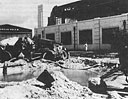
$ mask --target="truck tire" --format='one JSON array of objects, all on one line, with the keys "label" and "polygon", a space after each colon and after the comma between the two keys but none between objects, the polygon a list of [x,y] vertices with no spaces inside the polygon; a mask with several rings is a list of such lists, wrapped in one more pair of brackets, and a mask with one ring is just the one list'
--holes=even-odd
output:
[{"label": "truck tire", "polygon": [[4,51],[3,55],[2,56],[1,62],[9,61],[12,57],[11,53],[7,51]]},{"label": "truck tire", "polygon": [[54,58],[54,54],[50,51],[48,51],[44,53],[43,56],[44,59],[50,60],[54,61],[55,59]]}]

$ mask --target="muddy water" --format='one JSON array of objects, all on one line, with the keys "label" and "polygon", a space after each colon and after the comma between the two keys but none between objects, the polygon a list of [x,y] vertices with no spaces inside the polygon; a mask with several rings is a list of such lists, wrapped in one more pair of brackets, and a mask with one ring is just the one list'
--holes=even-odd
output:
[{"label": "muddy water", "polygon": [[[23,81],[23,80],[31,79],[31,78],[38,77],[42,73],[43,69],[40,68],[40,69],[39,68],[37,70],[30,70],[28,69],[28,71],[22,72],[20,70],[18,71],[19,68],[14,73],[12,73],[13,71],[9,74],[8,72],[7,75],[0,75],[0,81],[7,81],[7,82],[11,82],[11,81]],[[7,70],[9,72],[9,69],[11,69],[11,68],[8,68],[8,70]],[[12,68],[13,69],[13,68]],[[17,71],[17,72],[16,72]]]},{"label": "muddy water", "polygon": [[[84,86],[87,86],[88,85],[88,81],[90,77],[96,77],[97,75],[97,74],[90,71],[84,70],[73,70],[65,69],[61,69],[61,70],[67,78],[71,80],[72,81],[74,81]],[[38,77],[41,73],[43,70],[39,69],[35,70],[37,71],[30,71],[22,73],[18,73],[9,75],[2,76],[4,75],[0,76],[0,80],[3,81],[9,81],[7,82],[14,81],[20,81],[29,79],[34,77]]]},{"label": "muddy water", "polygon": [[63,69],[62,71],[65,75],[65,76],[71,80],[72,81],[74,81],[84,86],[88,86],[88,82],[89,78],[94,77],[95,77],[99,74],[86,70],[73,70]]}]

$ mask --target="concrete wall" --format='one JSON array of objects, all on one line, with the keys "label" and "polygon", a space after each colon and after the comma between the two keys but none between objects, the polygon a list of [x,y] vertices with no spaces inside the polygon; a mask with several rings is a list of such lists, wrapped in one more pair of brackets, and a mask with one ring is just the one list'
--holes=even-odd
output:
[{"label": "concrete wall", "polygon": [[[55,33],[55,39],[57,42],[61,42],[61,32],[71,31],[72,40],[72,44],[70,45],[63,45],[66,47],[71,50],[72,49],[74,49],[74,43],[75,45],[75,49],[78,50],[84,50],[84,45],[81,44],[80,46],[79,41],[79,31],[81,30],[92,29],[92,44],[88,44],[88,49],[91,50],[97,50],[101,49],[103,50],[107,49],[111,49],[111,45],[109,44],[102,44],[102,29],[104,28],[108,28],[119,27],[119,29],[123,29],[123,21],[126,20],[126,28],[128,28],[128,15],[127,13],[125,14],[114,16],[107,17],[101,18],[97,18],[89,20],[80,21],[69,24],[53,25],[54,26],[43,27],[38,29],[38,34],[41,34],[45,39],[46,35],[46,34],[51,33]],[[74,29],[73,29],[75,26],[75,32],[74,34]],[[44,31],[43,33],[45,34],[42,34],[42,32],[43,30]],[[75,38],[75,42],[74,40]]]},{"label": "concrete wall", "polygon": [[[124,15],[118,15],[119,16],[105,17],[105,18],[100,19],[100,26],[101,26],[101,42],[102,42],[102,28],[112,28],[112,27],[119,27],[120,30],[123,30],[123,22],[125,20],[127,21],[128,18],[128,15],[127,14],[124,14]],[[110,44],[101,44],[101,49],[110,49],[111,48],[111,45]],[[127,23],[128,23],[128,22]]]}]

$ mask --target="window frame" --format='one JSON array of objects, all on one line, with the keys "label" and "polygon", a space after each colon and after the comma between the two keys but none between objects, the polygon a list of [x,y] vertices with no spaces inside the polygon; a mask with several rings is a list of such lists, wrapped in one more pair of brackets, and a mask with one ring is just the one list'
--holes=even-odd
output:
[{"label": "window frame", "polygon": [[[118,32],[119,31],[119,27],[105,27],[107,28],[102,28],[102,44],[112,44],[113,42],[113,37],[111,37],[115,34],[113,33],[117,31]],[[109,34],[108,33],[109,37],[106,35],[104,36],[105,31],[104,33],[105,29],[107,34],[108,32]],[[109,31],[109,29],[110,29],[110,30]],[[111,33],[109,33],[109,32],[110,32]],[[110,39],[107,39],[108,38]]]},{"label": "window frame", "polygon": [[[55,40],[55,33],[47,33],[46,35],[46,39]],[[47,35],[52,35],[53,37],[53,39],[50,38],[52,37],[48,38],[47,39]]]},{"label": "window frame", "polygon": [[[72,45],[72,32],[71,31],[64,31],[64,32],[61,32],[61,42],[63,45]],[[62,38],[62,34],[65,34],[65,33],[70,33],[70,40],[68,41],[68,38],[65,40],[64,41],[68,41],[68,42],[64,42],[62,41],[64,39]],[[69,37],[68,35],[67,37]],[[64,35],[63,36],[64,37]]]},{"label": "window frame", "polygon": [[[83,29],[83,30],[79,30],[79,44],[84,44],[87,43],[87,44],[93,44],[93,33],[92,33],[93,32],[92,29]],[[89,39],[88,37],[83,41],[83,39],[81,39],[81,37],[83,38],[83,37],[87,37],[84,35],[83,34],[85,34],[90,32],[91,34]],[[89,34],[87,34],[89,36]],[[88,32],[88,31],[90,31]],[[82,34],[82,35],[81,34]],[[81,35],[81,36],[80,35]]]}]

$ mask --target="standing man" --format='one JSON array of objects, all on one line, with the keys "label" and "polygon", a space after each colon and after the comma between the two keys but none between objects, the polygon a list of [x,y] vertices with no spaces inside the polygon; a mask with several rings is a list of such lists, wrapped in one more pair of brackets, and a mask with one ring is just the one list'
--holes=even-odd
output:
[{"label": "standing man", "polygon": [[118,50],[119,55],[120,69],[124,74],[126,76],[126,80],[128,83],[128,77],[127,79],[128,75],[128,59],[127,61],[128,57],[128,38],[127,40],[128,35],[123,35],[121,41],[120,39],[120,43],[119,46],[120,44],[119,48],[119,52]]},{"label": "standing man", "polygon": [[123,24],[124,28],[122,32],[119,34],[121,34],[118,40],[119,44],[118,50],[119,58],[120,65],[119,69],[123,72],[126,77],[126,82],[128,82],[128,35],[126,29],[126,22],[124,19]]},{"label": "standing man", "polygon": [[88,49],[88,44],[86,43],[84,44],[85,50],[86,52]]}]

